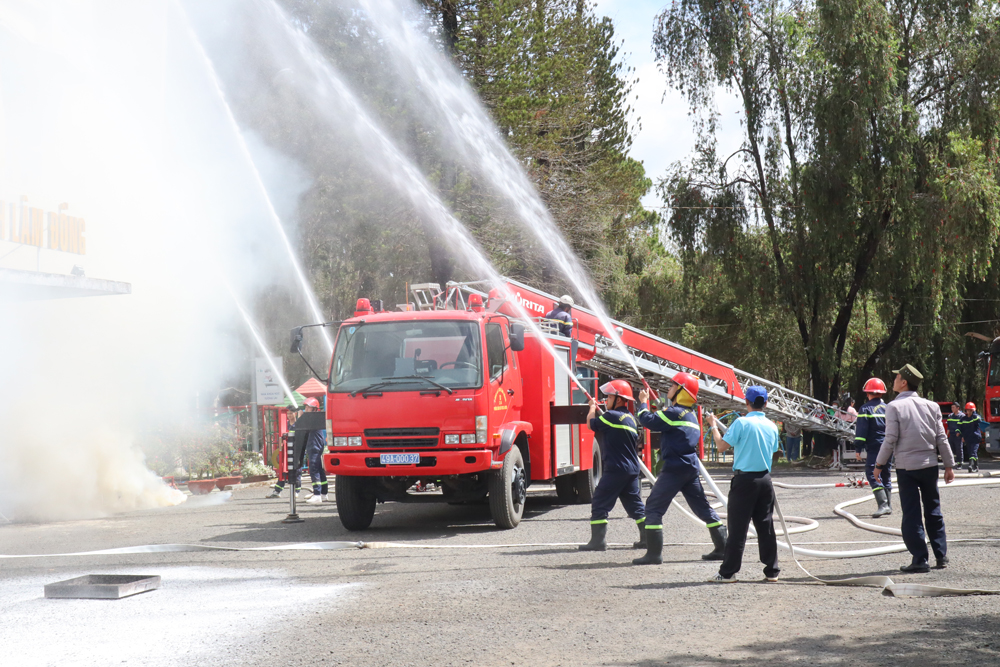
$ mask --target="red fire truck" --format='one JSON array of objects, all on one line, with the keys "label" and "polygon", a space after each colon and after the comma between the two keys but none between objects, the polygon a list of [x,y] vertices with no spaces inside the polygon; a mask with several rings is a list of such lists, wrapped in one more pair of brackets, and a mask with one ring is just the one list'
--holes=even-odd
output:
[{"label": "red fire truck", "polygon": [[[504,290],[482,293],[471,284],[413,285],[413,302],[388,312],[360,298],[352,319],[293,330],[292,353],[301,353],[304,328],[329,325],[338,328],[328,375],[326,470],[334,475],[338,514],[349,531],[369,528],[378,502],[487,502],[496,525],[512,529],[521,520],[529,484],[552,482],[561,501],[589,502],[601,472],[600,446],[586,424],[587,398],[520,318],[514,300],[541,324],[542,334],[591,395],[595,395],[599,375],[635,379],[633,362],[654,389],[665,390],[672,375],[681,369],[699,376],[701,405],[730,409],[743,407],[743,386],[768,384],[774,418],[800,423],[810,430],[842,434],[854,427],[832,417],[828,406],[621,323],[614,323],[631,359],[609,340],[598,318],[585,308],[574,308],[572,335],[565,337],[542,319],[556,298],[511,280]],[[644,439],[643,459],[650,465],[649,438]],[[441,492],[414,492],[432,482]]]}]

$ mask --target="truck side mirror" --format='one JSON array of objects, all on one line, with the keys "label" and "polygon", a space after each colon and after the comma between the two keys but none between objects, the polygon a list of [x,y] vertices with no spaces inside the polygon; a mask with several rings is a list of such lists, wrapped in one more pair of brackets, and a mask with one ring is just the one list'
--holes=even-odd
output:
[{"label": "truck side mirror", "polygon": [[303,341],[303,333],[302,331],[303,327],[296,327],[291,330],[291,339],[290,354],[300,354],[302,349]]},{"label": "truck side mirror", "polygon": [[512,323],[509,333],[510,349],[515,352],[523,351],[525,347],[524,332],[524,326],[516,323]]}]

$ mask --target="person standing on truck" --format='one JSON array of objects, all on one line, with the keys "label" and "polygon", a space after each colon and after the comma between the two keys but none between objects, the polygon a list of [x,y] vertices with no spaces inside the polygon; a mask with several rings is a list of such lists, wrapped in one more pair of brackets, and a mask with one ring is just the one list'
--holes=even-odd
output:
[{"label": "person standing on truck", "polygon": [[865,475],[878,504],[876,511],[872,514],[873,519],[892,514],[891,503],[891,461],[887,463],[877,478],[874,474],[876,460],[884,438],[885,430],[885,403],[881,397],[887,392],[884,384],[880,378],[870,378],[864,385],[863,390],[868,398],[867,402],[863,404],[857,418],[854,443],[857,458],[861,460],[863,453],[866,457]]},{"label": "person standing on truck", "polygon": [[597,402],[591,398],[587,419],[592,431],[601,438],[602,475],[593,495],[591,521],[591,541],[578,548],[583,551],[603,551],[607,549],[606,537],[609,514],[619,499],[629,517],[635,521],[641,532],[645,521],[645,508],[641,497],[639,480],[638,429],[635,419],[628,409],[634,398],[630,384],[624,380],[614,380],[600,386],[600,392],[607,397],[605,413],[597,416]]},{"label": "person standing on truck", "polygon": [[572,297],[568,295],[563,295],[553,309],[548,312],[543,318],[551,323],[558,326],[559,332],[562,336],[571,337],[573,323],[571,311],[575,303]]},{"label": "person standing on truck", "polygon": [[945,418],[946,430],[950,446],[954,456],[957,470],[961,470],[964,459],[963,454],[963,445],[960,425],[963,415],[958,401],[954,401],[951,406],[951,413]]},{"label": "person standing on truck", "polygon": [[718,515],[709,503],[699,479],[698,450],[701,434],[696,401],[699,387],[697,378],[685,372],[679,372],[672,377],[674,383],[666,397],[672,403],[671,407],[653,412],[648,409],[649,392],[644,389],[639,392],[640,405],[637,415],[639,423],[648,430],[660,432],[660,459],[662,467],[646,503],[645,535],[647,552],[643,557],[632,560],[635,565],[661,564],[663,543],[662,518],[678,492],[682,493],[692,511],[707,525],[715,549],[701,558],[705,560],[723,560],[727,538],[727,532]]},{"label": "person standing on truck", "polygon": [[975,403],[969,401],[965,406],[965,415],[959,422],[959,427],[964,445],[963,449],[969,472],[979,472],[978,457],[978,449],[982,439],[980,424],[981,418],[976,411]]},{"label": "person standing on truck", "polygon": [[948,564],[946,534],[939,493],[937,455],[941,456],[944,466],[944,480],[947,485],[954,480],[954,459],[947,440],[938,405],[919,396],[916,391],[923,377],[915,367],[905,363],[896,373],[893,387],[898,396],[886,406],[885,437],[876,461],[875,472],[878,476],[891,457],[895,457],[900,506],[902,510],[901,533],[905,544],[912,557],[912,562],[899,568],[904,573],[924,573],[929,572],[927,539],[930,540],[938,569],[944,568]]},{"label": "person standing on truck", "polygon": [[778,563],[776,535],[773,522],[773,511],[775,498],[770,472],[774,454],[779,448],[779,432],[777,427],[762,411],[767,402],[768,395],[765,386],[748,386],[744,394],[749,414],[735,420],[727,431],[724,439],[719,433],[717,420],[713,414],[707,415],[720,453],[730,448],[734,450],[733,475],[728,503],[729,538],[727,542],[723,561],[717,574],[710,578],[709,582],[728,583],[737,581],[736,574],[740,571],[749,525],[752,520],[757,533],[758,547],[766,581],[777,582],[780,571]]},{"label": "person standing on truck", "polygon": [[[305,501],[310,504],[317,504],[328,501],[328,485],[326,472],[323,463],[322,456],[326,447],[326,430],[310,430],[307,440],[305,451],[308,468],[313,486],[313,495]],[[317,412],[322,409],[317,398],[310,397],[305,400],[305,412]]]}]

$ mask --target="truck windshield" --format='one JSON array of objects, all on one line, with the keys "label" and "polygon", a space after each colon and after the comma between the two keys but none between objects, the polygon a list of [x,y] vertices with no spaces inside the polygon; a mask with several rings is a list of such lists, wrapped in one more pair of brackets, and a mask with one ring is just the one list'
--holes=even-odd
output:
[{"label": "truck windshield", "polygon": [[433,387],[420,379],[426,378],[451,389],[474,388],[482,385],[482,360],[479,328],[476,323],[459,321],[403,321],[341,326],[336,344],[330,378],[330,392],[355,392],[378,383],[378,391],[409,391]]},{"label": "truck windshield", "polygon": [[1000,386],[1000,339],[995,339],[991,345],[990,354],[988,384],[990,386]]}]

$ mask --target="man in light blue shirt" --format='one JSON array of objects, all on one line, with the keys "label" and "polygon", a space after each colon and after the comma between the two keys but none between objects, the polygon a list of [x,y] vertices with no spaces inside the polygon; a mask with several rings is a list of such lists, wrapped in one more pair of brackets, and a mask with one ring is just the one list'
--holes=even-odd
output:
[{"label": "man in light blue shirt", "polygon": [[780,569],[778,565],[776,535],[773,522],[774,492],[770,476],[773,454],[780,449],[779,428],[761,412],[767,401],[767,390],[761,386],[749,386],[745,393],[749,414],[734,421],[723,439],[718,430],[718,422],[712,413],[708,417],[720,453],[732,448],[734,452],[733,476],[730,489],[727,520],[729,536],[726,546],[724,559],[719,571],[709,581],[730,583],[737,581],[736,574],[740,571],[749,525],[752,520],[757,533],[760,559],[764,566],[764,575],[767,582],[777,582]]}]

